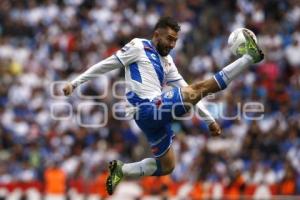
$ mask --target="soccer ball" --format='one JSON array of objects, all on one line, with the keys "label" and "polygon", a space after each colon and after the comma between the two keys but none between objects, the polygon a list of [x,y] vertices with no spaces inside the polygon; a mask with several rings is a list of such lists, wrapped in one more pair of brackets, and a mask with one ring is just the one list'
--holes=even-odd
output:
[{"label": "soccer ball", "polygon": [[243,30],[245,30],[249,32],[252,37],[255,41],[257,44],[257,39],[255,35],[251,30],[244,28],[237,28],[239,29],[235,29],[230,35],[228,39],[228,44],[231,51],[235,56],[240,56],[239,51],[239,49],[244,47],[246,40],[243,34]]}]

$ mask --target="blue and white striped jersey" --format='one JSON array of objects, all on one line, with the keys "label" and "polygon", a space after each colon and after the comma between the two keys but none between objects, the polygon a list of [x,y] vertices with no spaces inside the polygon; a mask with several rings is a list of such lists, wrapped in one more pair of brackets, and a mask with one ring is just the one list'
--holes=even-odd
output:
[{"label": "blue and white striped jersey", "polygon": [[129,84],[126,89],[126,92],[132,92],[142,99],[152,99],[160,95],[162,91],[163,86],[173,81],[177,81],[182,79],[182,76],[179,74],[171,56],[169,55],[165,57],[160,56],[150,40],[135,38],[115,54],[116,56],[125,68],[125,81]]}]

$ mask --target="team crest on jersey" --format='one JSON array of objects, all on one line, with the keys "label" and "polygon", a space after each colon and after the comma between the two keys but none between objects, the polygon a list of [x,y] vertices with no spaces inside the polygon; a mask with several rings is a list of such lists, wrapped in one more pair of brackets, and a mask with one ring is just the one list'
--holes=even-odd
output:
[{"label": "team crest on jersey", "polygon": [[157,58],[157,56],[156,55],[152,53],[151,56],[155,61]]},{"label": "team crest on jersey", "polygon": [[173,90],[166,92],[164,96],[167,98],[171,98],[175,95],[174,94]]}]

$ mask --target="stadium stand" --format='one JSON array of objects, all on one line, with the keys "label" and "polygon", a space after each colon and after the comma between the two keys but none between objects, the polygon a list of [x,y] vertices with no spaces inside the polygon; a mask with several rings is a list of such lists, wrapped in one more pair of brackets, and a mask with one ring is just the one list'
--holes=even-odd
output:
[{"label": "stadium stand", "polygon": [[[208,107],[222,126],[223,134],[220,138],[211,137],[202,121],[195,117],[191,120],[173,122],[172,126],[176,133],[175,146],[178,162],[172,176],[143,178],[139,181],[129,180],[121,184],[112,199],[219,199],[223,198],[236,199],[243,197],[258,199],[268,199],[272,197],[280,199],[296,199],[300,192],[300,26],[300,0],[277,1],[273,0],[230,0],[224,1],[208,0],[20,0],[0,0],[0,198],[38,200],[44,197],[49,200],[62,199],[103,199],[107,197],[104,186],[108,160],[119,159],[126,161],[135,161],[150,155],[143,135],[132,121],[118,121],[112,117],[111,107],[123,99],[112,96],[111,85],[123,78],[123,71],[115,71],[92,81],[81,88],[82,93],[75,95],[68,99],[60,96],[57,92],[62,80],[68,80],[85,70],[89,66],[110,55],[134,37],[150,37],[153,26],[161,15],[171,15],[180,21],[182,29],[178,43],[172,53],[179,70],[188,82],[206,77],[224,66],[234,59],[226,45],[228,34],[237,27],[246,27],[254,31],[266,55],[264,62],[254,66],[231,85],[229,89],[207,100]],[[241,108],[248,102],[257,102],[264,105],[263,119],[258,120],[250,120],[243,117],[239,118]],[[104,121],[100,104],[104,103],[109,109],[107,126],[94,128],[90,126]],[[84,126],[80,126],[76,116],[80,116],[80,121]],[[122,93],[122,88],[119,84],[117,92]],[[80,109],[80,105],[85,105],[84,109]],[[100,98],[89,98],[94,95]]]}]

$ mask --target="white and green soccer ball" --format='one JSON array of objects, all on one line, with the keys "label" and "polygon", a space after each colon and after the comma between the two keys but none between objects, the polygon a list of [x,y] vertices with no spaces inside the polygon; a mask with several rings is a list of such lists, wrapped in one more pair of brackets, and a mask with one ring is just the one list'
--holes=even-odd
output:
[{"label": "white and green soccer ball", "polygon": [[242,50],[245,46],[246,39],[245,38],[243,34],[243,30],[245,30],[249,32],[252,37],[255,41],[257,44],[257,39],[255,34],[250,30],[245,28],[240,28],[236,29],[229,35],[228,42],[229,47],[232,53],[237,56],[240,56],[240,53],[238,52],[242,52]]}]

